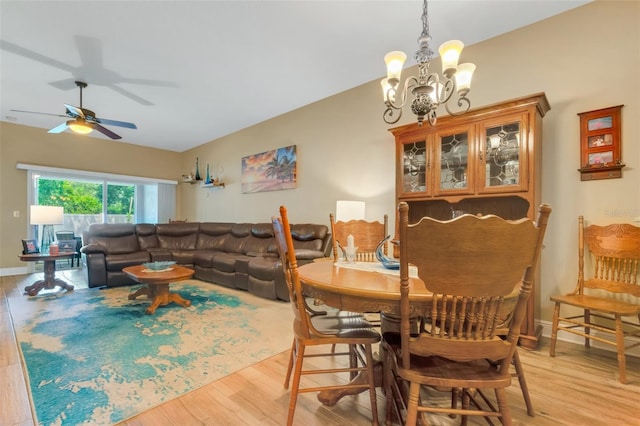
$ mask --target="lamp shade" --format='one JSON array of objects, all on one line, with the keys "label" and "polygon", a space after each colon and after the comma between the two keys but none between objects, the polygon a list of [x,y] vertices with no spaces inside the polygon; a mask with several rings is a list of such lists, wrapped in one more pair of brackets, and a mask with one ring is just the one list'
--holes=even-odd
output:
[{"label": "lamp shade", "polygon": [[456,71],[456,70],[461,52],[463,50],[464,46],[463,42],[456,40],[451,40],[444,43],[440,46],[439,51],[442,63],[443,74],[449,79]]},{"label": "lamp shade", "polygon": [[30,223],[33,225],[56,225],[64,223],[64,211],[63,207],[51,206],[36,205],[32,205],[30,208]]},{"label": "lamp shade", "polygon": [[458,93],[465,95],[469,92],[472,78],[474,72],[476,68],[475,64],[469,63],[465,63],[458,66],[458,71],[455,75],[456,82]]},{"label": "lamp shade", "polygon": [[392,86],[396,86],[400,79],[404,63],[406,60],[406,54],[401,51],[393,51],[384,56],[384,60],[386,64],[387,68],[387,78]]},{"label": "lamp shade", "polygon": [[336,221],[340,221],[345,222],[352,220],[364,220],[365,216],[365,201],[350,201],[340,200],[336,202]]}]

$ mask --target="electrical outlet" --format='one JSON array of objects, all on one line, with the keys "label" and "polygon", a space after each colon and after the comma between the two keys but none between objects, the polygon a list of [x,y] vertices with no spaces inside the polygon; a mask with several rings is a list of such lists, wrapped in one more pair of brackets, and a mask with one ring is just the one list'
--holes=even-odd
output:
[{"label": "electrical outlet", "polygon": [[15,218],[19,218],[20,216],[20,211],[18,210],[14,210],[13,213],[13,217]]}]

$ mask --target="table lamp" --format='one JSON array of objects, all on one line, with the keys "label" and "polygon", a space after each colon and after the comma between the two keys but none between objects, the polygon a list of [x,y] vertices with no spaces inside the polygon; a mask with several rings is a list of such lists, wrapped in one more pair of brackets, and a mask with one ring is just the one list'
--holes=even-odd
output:
[{"label": "table lamp", "polygon": [[54,240],[54,229],[53,225],[60,225],[64,223],[64,211],[63,207],[36,205],[32,205],[30,208],[30,221],[31,225],[42,225],[42,232],[41,253],[48,253],[49,247]]},{"label": "table lamp", "polygon": [[335,220],[338,221],[347,222],[353,220],[364,220],[365,216],[365,201],[354,201],[338,200],[336,203],[336,213]]}]

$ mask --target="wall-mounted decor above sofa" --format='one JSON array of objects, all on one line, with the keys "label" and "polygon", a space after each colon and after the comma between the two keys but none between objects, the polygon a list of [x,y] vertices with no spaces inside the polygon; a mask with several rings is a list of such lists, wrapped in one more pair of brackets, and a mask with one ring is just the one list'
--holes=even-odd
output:
[{"label": "wall-mounted decor above sofa", "polygon": [[270,191],[290,189],[295,188],[297,183],[297,162],[296,145],[289,146],[245,157],[242,158],[242,193],[250,193]]},{"label": "wall-mounted decor above sofa", "polygon": [[[117,286],[136,284],[121,271],[125,267],[155,261],[175,260],[178,264],[195,269],[194,278],[233,288],[243,289],[263,298],[288,300],[288,292],[281,266],[271,223],[250,223],[189,222],[185,223],[153,224],[92,224],[85,233],[82,252],[85,275],[89,287]],[[295,224],[291,226],[299,265],[309,263],[315,259],[329,256],[332,244],[328,226],[316,224]]]}]

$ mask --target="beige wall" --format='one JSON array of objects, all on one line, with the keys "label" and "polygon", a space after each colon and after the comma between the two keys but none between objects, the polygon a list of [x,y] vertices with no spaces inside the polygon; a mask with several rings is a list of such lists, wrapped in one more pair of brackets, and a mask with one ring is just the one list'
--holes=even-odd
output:
[{"label": "beige wall", "polygon": [[[163,150],[142,147],[115,141],[79,136],[71,133],[49,134],[43,129],[0,122],[0,270],[24,267],[17,256],[21,250],[20,240],[28,236],[27,210],[29,204],[27,198],[27,171],[17,169],[16,164],[23,163],[44,166],[164,179],[177,180],[180,172],[179,153]],[[13,211],[20,211],[20,218],[13,218]]]},{"label": "beige wall", "polygon": [[[541,287],[536,296],[541,307],[536,317],[550,322],[552,306],[548,301],[550,294],[571,291],[575,285],[577,266],[577,216],[583,214],[591,223],[630,222],[640,215],[640,187],[639,183],[640,95],[640,1],[598,1],[541,22],[466,48],[462,60],[476,63],[477,68],[470,97],[475,107],[545,91],[552,108],[544,119],[543,146],[543,201],[553,206],[542,262]],[[394,140],[381,118],[383,109],[378,81],[364,85],[236,133],[184,153],[183,162],[186,174],[197,156],[214,164],[216,169],[222,165],[227,186],[224,190],[208,190],[182,185],[182,214],[192,220],[265,221],[284,203],[288,208],[293,222],[327,222],[337,199],[357,199],[366,201],[366,217],[372,221],[386,213],[394,218]],[[579,174],[579,113],[623,103],[623,159],[626,164],[622,179],[581,182]],[[296,143],[298,151],[298,188],[293,190],[241,195],[241,157]],[[414,120],[410,111],[398,124],[404,124]],[[283,97],[287,90],[304,90],[283,87]],[[381,59],[380,76],[385,73]]]},{"label": "beige wall", "polygon": [[[583,214],[591,223],[630,222],[640,215],[639,152],[640,66],[640,1],[598,1],[511,33],[465,48],[462,60],[476,63],[477,69],[470,97],[475,107],[545,91],[552,108],[544,119],[543,176],[543,201],[553,206],[542,262],[541,288],[537,295],[540,311],[536,317],[548,322],[551,317],[550,293],[570,291],[574,286],[577,266],[576,255],[577,216]],[[267,222],[281,204],[288,206],[292,222],[327,222],[337,199],[357,199],[366,201],[367,219],[377,219],[386,213],[393,217],[395,212],[394,183],[394,140],[382,118],[381,92],[377,80],[180,154],[157,151],[157,156],[168,163],[162,171],[157,162],[144,169],[147,176],[173,179],[190,172],[198,155],[202,167],[208,162],[215,177],[221,167],[227,188],[214,190],[186,184],[179,184],[179,216],[194,221],[230,221]],[[579,121],[577,113],[624,103],[623,113],[623,179],[581,182],[579,175]],[[26,221],[10,219],[11,210],[27,208],[24,196],[8,194],[26,188],[25,173],[14,169],[16,161],[64,167],[65,150],[71,153],[83,145],[75,139],[70,140],[74,148],[61,145],[57,155],[32,157],[28,150],[21,148],[21,158],[7,160],[3,129],[0,195],[2,248],[12,253],[0,256],[0,268],[15,265],[15,244],[26,229]],[[298,187],[292,190],[247,194],[241,194],[241,157],[293,144],[298,146]],[[100,141],[99,155],[84,159],[85,151],[75,157],[74,167],[94,163],[103,165],[98,171],[135,174],[137,159],[124,164],[118,154],[110,155],[116,144],[103,148]],[[28,138],[33,148],[50,139],[31,129]],[[121,145],[132,151],[148,157],[147,152],[130,145]],[[397,124],[406,124],[414,119],[410,112]],[[281,94],[287,97],[287,90],[305,90],[299,87],[284,87]],[[179,170],[170,162],[172,157],[180,162]],[[20,144],[14,132],[12,144]],[[380,77],[384,73],[381,58]]]}]

